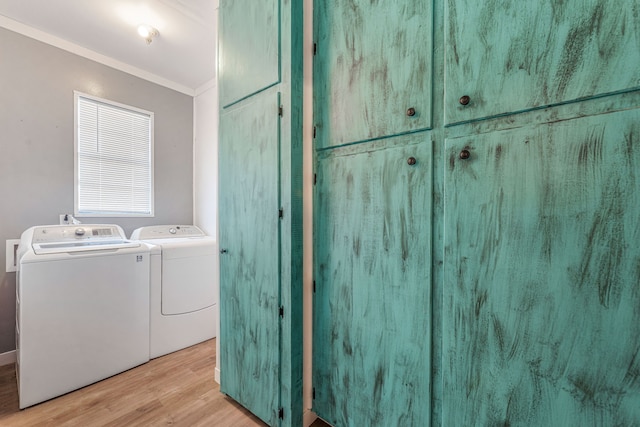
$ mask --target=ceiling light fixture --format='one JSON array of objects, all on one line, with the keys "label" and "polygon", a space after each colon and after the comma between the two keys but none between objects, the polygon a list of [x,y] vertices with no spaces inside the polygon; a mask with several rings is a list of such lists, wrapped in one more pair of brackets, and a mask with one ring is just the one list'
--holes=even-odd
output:
[{"label": "ceiling light fixture", "polygon": [[147,25],[140,25],[138,28],[138,34],[145,39],[147,44],[151,44],[153,38],[158,36],[159,34],[158,30],[151,26]]}]

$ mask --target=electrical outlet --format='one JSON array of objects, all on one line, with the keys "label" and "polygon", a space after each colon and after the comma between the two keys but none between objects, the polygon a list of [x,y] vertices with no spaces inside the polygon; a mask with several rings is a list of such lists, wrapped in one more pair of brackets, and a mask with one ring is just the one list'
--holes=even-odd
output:
[{"label": "electrical outlet", "polygon": [[18,246],[20,242],[20,239],[7,239],[6,242],[6,272],[17,272],[17,265],[18,261],[17,256],[17,252]]}]

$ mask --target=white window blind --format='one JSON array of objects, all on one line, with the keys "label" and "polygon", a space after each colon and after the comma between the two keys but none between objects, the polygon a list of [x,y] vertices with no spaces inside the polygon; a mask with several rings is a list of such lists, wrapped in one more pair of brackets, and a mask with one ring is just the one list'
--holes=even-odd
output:
[{"label": "white window blind", "polygon": [[83,216],[153,216],[153,113],[76,93],[76,215]]}]

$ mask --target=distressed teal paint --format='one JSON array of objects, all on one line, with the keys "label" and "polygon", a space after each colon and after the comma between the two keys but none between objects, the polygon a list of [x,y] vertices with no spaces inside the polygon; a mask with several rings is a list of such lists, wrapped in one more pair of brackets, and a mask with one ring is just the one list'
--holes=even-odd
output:
[{"label": "distressed teal paint", "polygon": [[[613,2],[605,0],[557,0],[548,2],[530,1],[502,1],[446,0],[445,33],[445,122],[449,124],[526,110],[542,106],[557,104],[602,94],[640,88],[640,4],[635,0]],[[471,97],[469,104],[464,106],[459,103],[459,98],[464,95]]]},{"label": "distressed teal paint", "polygon": [[280,321],[281,329],[281,373],[280,390],[283,418],[280,422],[280,426],[298,427],[303,425],[303,413],[307,408],[303,404],[303,239],[302,224],[303,220],[302,191],[303,181],[302,136],[303,46],[303,1],[282,0],[281,19],[282,84],[278,85],[281,95],[280,104],[283,108],[280,120],[281,135],[280,168],[281,173],[280,186],[280,202],[284,217],[280,220],[281,232],[281,302],[284,312]]},{"label": "distressed teal paint", "polygon": [[[429,424],[430,380],[430,323],[431,177],[432,161],[429,134],[423,133],[394,138],[370,147],[370,151],[362,144],[325,154],[317,163],[316,207],[314,224],[316,289],[314,296],[313,384],[315,389],[313,409],[319,416],[337,426],[425,426]],[[413,166],[407,163],[411,156],[417,161]]]},{"label": "distressed teal paint", "polygon": [[[640,426],[640,175],[640,109],[626,111],[454,138],[446,141],[445,189],[445,234],[443,354],[443,426],[499,425],[542,426]],[[468,149],[470,157],[463,161],[458,153]]]},{"label": "distressed teal paint", "polygon": [[227,106],[280,82],[280,13],[278,0],[262,0],[257,2],[253,0],[221,0],[220,14],[219,49],[219,59],[220,105]]},{"label": "distressed teal paint", "polygon": [[221,92],[219,193],[220,247],[228,251],[221,255],[221,338],[221,389],[272,426],[301,426],[303,421],[302,372],[302,151],[302,3],[289,0],[252,2],[232,0],[221,0],[219,82]]},{"label": "distressed teal paint", "polygon": [[[432,2],[396,2],[382,1],[360,2],[349,0],[339,0],[328,2],[314,2],[314,25],[316,49],[314,60],[314,75],[321,77],[314,79],[314,124],[316,128],[316,148],[326,148],[429,128],[431,124],[432,54]],[[406,115],[410,107],[416,111],[413,116]]]},{"label": "distressed teal paint", "polygon": [[280,336],[279,313],[280,290],[279,227],[279,123],[277,117],[278,93],[265,92],[234,108],[223,112],[220,119],[220,166],[220,248],[226,251],[220,258],[220,308],[221,391],[236,400],[270,425],[277,425],[280,394]]}]

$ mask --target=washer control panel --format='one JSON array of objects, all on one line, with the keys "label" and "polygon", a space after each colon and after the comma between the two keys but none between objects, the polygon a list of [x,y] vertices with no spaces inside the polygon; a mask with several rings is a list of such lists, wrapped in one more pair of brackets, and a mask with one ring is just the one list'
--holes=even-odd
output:
[{"label": "washer control panel", "polygon": [[126,237],[122,229],[116,225],[90,224],[92,225],[68,225],[35,227],[33,234],[32,244],[37,244],[53,242],[65,242],[81,240],[126,240]]}]

